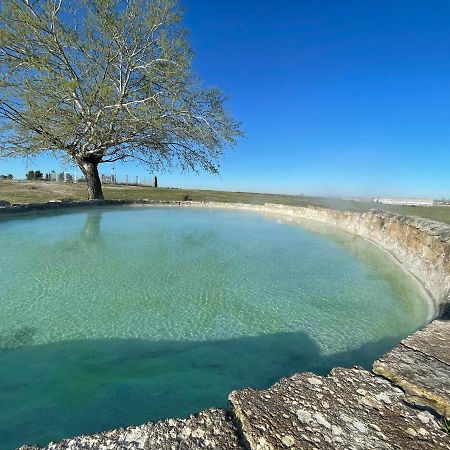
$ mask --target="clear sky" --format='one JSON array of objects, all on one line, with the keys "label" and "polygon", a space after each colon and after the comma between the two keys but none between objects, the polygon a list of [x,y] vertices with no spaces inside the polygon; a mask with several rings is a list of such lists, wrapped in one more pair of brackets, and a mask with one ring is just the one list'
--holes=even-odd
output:
[{"label": "clear sky", "polygon": [[[194,68],[207,85],[215,85],[231,96],[229,107],[233,115],[242,122],[246,136],[233,151],[227,152],[220,176],[181,174],[175,171],[169,174],[158,174],[161,185],[172,186],[339,196],[413,196],[450,197],[450,0],[209,0],[181,0],[185,13],[185,25],[190,29],[192,45],[197,55]],[[39,169],[45,172],[59,166],[53,160],[43,158],[30,163],[0,160],[0,172],[22,177],[26,169]],[[115,164],[117,175],[150,176],[142,166]],[[110,173],[110,167],[104,165],[101,173]]]}]

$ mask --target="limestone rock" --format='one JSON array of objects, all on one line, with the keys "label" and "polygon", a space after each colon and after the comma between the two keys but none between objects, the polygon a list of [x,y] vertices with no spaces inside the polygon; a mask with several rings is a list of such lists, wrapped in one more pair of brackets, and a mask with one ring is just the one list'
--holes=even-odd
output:
[{"label": "limestone rock", "polygon": [[[441,430],[438,421],[431,413],[417,410],[404,403],[404,393],[389,382],[366,371],[358,369],[334,369],[329,377],[317,377],[322,383],[310,383],[311,374],[304,373],[283,379],[266,391],[248,389],[231,392],[229,399],[231,409],[236,421],[239,425],[250,449],[254,450],[309,449],[351,450],[368,449],[389,449],[428,450],[450,449],[450,436]],[[326,409],[322,408],[317,396],[321,394],[330,406]]]},{"label": "limestone rock", "polygon": [[423,329],[417,332],[403,340],[402,344],[415,350],[425,353],[429,356],[441,361],[450,366],[450,321],[446,320],[435,320],[428,325]]},{"label": "limestone rock", "polygon": [[373,368],[374,372],[387,378],[404,389],[407,395],[407,400],[414,404],[432,408],[441,415],[450,418],[450,320],[436,320],[422,330],[405,339],[396,347],[374,363]]},{"label": "limestone rock", "polygon": [[[229,417],[225,411],[217,409],[210,409],[182,420],[178,419],[170,419],[154,423],[149,423],[139,426],[118,429],[89,436],[82,436],[71,439],[67,439],[59,443],[50,443],[44,450],[186,450],[196,449],[201,450],[244,450],[239,441],[236,430]],[[18,450],[37,450],[41,447],[31,446],[23,446]]]}]

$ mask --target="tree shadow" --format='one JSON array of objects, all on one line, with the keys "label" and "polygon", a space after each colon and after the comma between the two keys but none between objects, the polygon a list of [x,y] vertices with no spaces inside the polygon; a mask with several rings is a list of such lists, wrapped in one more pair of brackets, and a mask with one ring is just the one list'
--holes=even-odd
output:
[{"label": "tree shadow", "polygon": [[[233,390],[247,387],[267,388],[283,376],[288,376],[300,371],[310,371],[324,375],[336,366],[350,367],[356,365],[370,368],[373,361],[399,341],[401,337],[391,337],[348,351],[331,355],[323,355],[317,345],[307,334],[300,332],[284,333],[215,341],[149,341],[134,339],[93,339],[63,342],[45,345],[29,345],[22,339],[23,333],[17,332],[19,347],[0,351],[0,417],[0,449],[8,450],[26,443],[46,444],[52,440],[60,440],[67,437],[171,417],[183,417],[208,407],[225,407],[228,394]],[[14,337],[5,340],[11,344]]]}]

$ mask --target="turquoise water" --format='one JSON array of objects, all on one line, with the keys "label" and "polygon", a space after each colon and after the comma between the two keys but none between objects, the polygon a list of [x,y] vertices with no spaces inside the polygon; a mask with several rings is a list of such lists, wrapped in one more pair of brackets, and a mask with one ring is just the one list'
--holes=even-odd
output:
[{"label": "turquoise water", "polygon": [[25,443],[44,444],[70,436],[169,417],[181,417],[210,406],[224,407],[230,390],[246,387],[265,388],[281,377],[306,369],[324,375],[335,365],[370,367],[373,360],[424,323],[428,312],[426,299],[414,281],[384,252],[358,238],[305,223],[304,227],[249,212],[166,208],[82,209],[65,213],[46,213],[0,220],[0,449],[10,449]]}]

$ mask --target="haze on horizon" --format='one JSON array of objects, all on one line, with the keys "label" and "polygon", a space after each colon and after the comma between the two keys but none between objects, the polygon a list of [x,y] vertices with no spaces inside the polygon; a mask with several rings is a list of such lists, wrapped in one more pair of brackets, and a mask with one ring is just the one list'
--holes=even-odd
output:
[{"label": "haze on horizon", "polygon": [[[449,125],[450,109],[450,3],[446,0],[437,0],[427,4],[418,0],[336,2],[335,0],[308,1],[230,0],[181,0],[185,13],[185,25],[190,29],[192,46],[197,55],[194,68],[207,85],[217,85],[231,96],[229,104],[232,114],[242,122],[246,137],[240,141],[236,150],[227,152],[219,178],[204,174],[157,173],[162,186],[334,196],[387,196],[450,197],[450,129]],[[0,160],[0,173],[11,173],[17,178],[23,178],[27,170],[39,169],[44,172],[63,169],[53,158],[45,157],[34,161]],[[116,164],[115,169],[118,176],[151,177],[145,168],[131,163]],[[109,174],[110,168],[103,166],[100,172]]]}]

